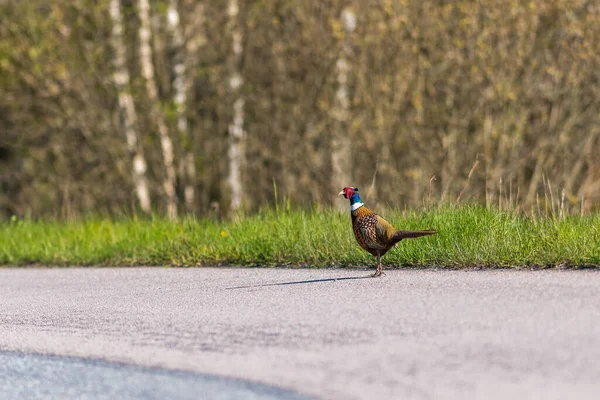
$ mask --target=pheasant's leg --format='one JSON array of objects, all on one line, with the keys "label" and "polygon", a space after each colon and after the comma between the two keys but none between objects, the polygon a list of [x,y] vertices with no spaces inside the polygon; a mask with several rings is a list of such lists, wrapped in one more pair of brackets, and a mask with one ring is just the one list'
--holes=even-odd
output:
[{"label": "pheasant's leg", "polygon": [[383,267],[381,262],[380,260],[379,269],[379,276],[383,275],[387,275],[386,274],[383,270]]},{"label": "pheasant's leg", "polygon": [[377,254],[377,267],[375,273],[371,276],[373,277],[377,277],[381,276],[382,272],[382,269],[381,258],[380,254]]}]

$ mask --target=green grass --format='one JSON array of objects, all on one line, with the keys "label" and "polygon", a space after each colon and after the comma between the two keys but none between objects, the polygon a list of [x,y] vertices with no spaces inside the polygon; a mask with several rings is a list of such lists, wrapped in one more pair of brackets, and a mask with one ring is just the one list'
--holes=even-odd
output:
[{"label": "green grass", "polygon": [[[373,266],[376,259],[358,247],[354,239],[348,214],[331,211],[284,211],[268,210],[255,215],[224,222],[187,218],[174,222],[162,218],[140,219],[115,219],[88,218],[74,221],[34,221],[14,219],[0,225],[0,265],[169,265],[188,266],[226,264],[241,265]],[[433,236],[403,241],[383,258],[385,266],[509,267],[514,266],[600,266],[600,213],[582,217],[570,216],[563,219],[526,217],[518,213],[502,212],[475,206],[440,207],[430,211],[407,212],[391,211],[382,214],[395,226],[402,229],[437,229],[439,233]]]}]

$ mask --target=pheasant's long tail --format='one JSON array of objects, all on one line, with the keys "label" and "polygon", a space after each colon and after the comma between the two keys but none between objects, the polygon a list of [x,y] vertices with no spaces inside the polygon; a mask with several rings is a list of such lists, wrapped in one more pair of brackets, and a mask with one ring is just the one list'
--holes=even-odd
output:
[{"label": "pheasant's long tail", "polygon": [[403,239],[410,238],[414,238],[436,234],[438,232],[435,230],[397,230],[393,235],[391,239],[393,243],[397,243]]}]

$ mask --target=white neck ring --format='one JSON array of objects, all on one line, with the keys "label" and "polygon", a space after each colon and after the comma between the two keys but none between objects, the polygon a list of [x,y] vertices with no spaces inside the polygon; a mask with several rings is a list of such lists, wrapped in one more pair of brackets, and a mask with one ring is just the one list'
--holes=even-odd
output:
[{"label": "white neck ring", "polygon": [[357,202],[359,203],[355,203],[351,205],[351,211],[355,211],[356,210],[364,205],[362,202]]}]

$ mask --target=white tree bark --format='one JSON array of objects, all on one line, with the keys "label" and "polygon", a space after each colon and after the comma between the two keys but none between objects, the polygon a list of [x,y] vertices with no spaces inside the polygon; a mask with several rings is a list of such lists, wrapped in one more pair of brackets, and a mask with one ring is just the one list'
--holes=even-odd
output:
[{"label": "white tree bark", "polygon": [[175,218],[177,214],[176,194],[175,189],[176,177],[174,165],[174,158],[173,145],[169,133],[164,114],[160,106],[160,101],[157,88],[152,60],[150,13],[150,9],[148,0],[139,0],[138,5],[140,17],[139,37],[140,41],[140,58],[142,74],[145,80],[146,88],[148,94],[152,109],[151,111],[157,125],[163,156],[163,160],[165,175],[163,182],[163,187],[167,200],[167,214],[169,218]]},{"label": "white tree bark", "polygon": [[243,83],[243,79],[240,69],[240,65],[242,54],[242,45],[243,33],[238,19],[239,13],[239,7],[238,0],[229,0],[228,14],[229,18],[229,31],[232,35],[232,52],[229,63],[229,86],[234,99],[233,108],[233,116],[232,121],[229,125],[229,147],[228,151],[229,161],[229,173],[228,180],[231,192],[231,202],[230,207],[232,211],[237,210],[242,204],[243,189],[242,174],[242,170],[245,164],[245,142],[244,119],[244,109],[245,101],[241,94],[241,90]]},{"label": "white tree bark", "polygon": [[332,132],[332,140],[331,144],[332,148],[331,160],[332,166],[332,183],[334,188],[339,188],[354,184],[351,180],[351,141],[348,134],[349,109],[350,105],[348,82],[349,75],[351,71],[351,66],[350,57],[352,56],[351,43],[351,33],[355,30],[356,24],[356,15],[348,8],[343,10],[341,17],[341,21],[344,32],[344,36],[342,50],[336,64],[337,80],[337,89],[333,111],[334,125]]},{"label": "white tree bark", "polygon": [[147,165],[143,151],[139,141],[138,133],[136,129],[137,121],[137,116],[131,93],[129,88],[130,78],[126,64],[126,51],[123,36],[123,21],[120,6],[120,0],[110,0],[109,10],[112,21],[111,43],[115,54],[113,61],[113,69],[114,67],[113,79],[118,92],[118,100],[120,111],[120,119],[126,139],[128,150],[132,158],[132,176],[133,182],[141,209],[147,213],[151,213],[151,203],[146,175]]},{"label": "white tree bark", "polygon": [[176,107],[176,111],[177,127],[180,139],[184,144],[183,170],[185,177],[184,196],[186,208],[189,211],[194,210],[196,173],[195,158],[193,150],[193,138],[190,132],[186,113],[187,109],[186,76],[185,51],[183,34],[180,22],[180,16],[177,4],[177,0],[169,0],[167,14],[168,27],[172,40],[172,46],[174,54],[173,58],[174,90],[174,103]]}]

